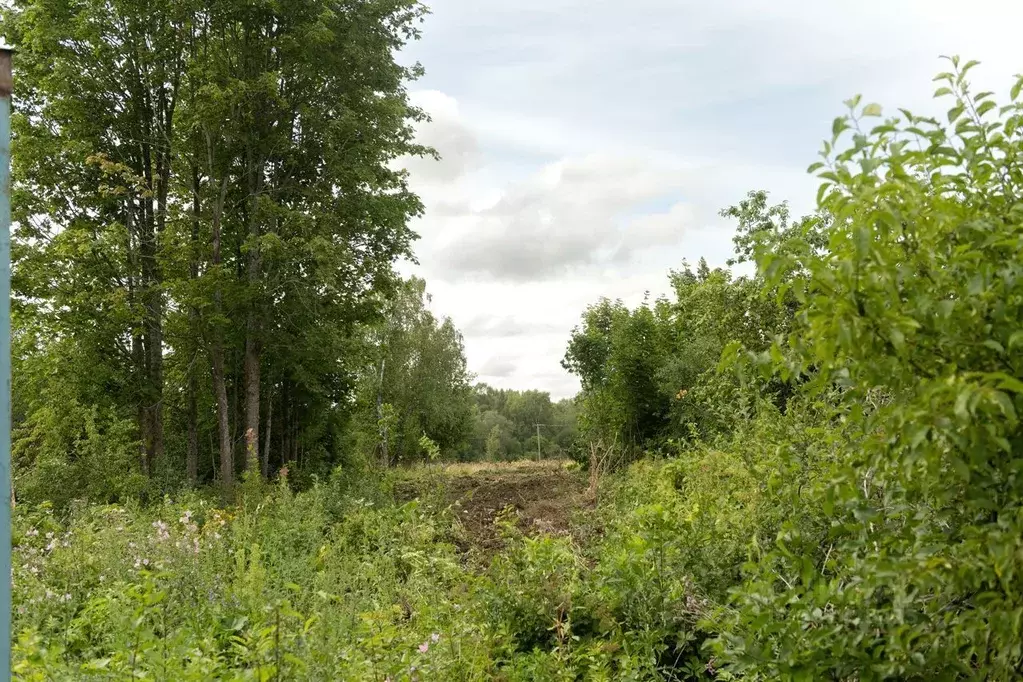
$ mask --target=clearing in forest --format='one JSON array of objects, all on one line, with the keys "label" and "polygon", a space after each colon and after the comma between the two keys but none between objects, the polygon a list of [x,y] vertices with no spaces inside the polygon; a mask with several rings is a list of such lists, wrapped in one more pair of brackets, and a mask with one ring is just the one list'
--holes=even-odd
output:
[{"label": "clearing in forest", "polygon": [[[445,500],[450,505],[465,531],[469,548],[477,548],[486,555],[498,550],[502,544],[499,527],[495,522],[501,517],[513,519],[524,534],[570,535],[575,529],[574,518],[577,512],[593,506],[593,500],[587,493],[587,476],[568,460],[550,460],[536,461],[522,460],[517,462],[452,464],[439,468]],[[428,472],[418,483],[409,482],[398,487],[399,497],[410,500],[422,491],[422,484],[431,476]]]}]

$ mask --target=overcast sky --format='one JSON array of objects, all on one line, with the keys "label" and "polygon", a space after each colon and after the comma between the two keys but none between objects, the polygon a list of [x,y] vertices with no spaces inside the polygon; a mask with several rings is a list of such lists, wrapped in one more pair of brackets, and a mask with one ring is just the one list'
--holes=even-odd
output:
[{"label": "overcast sky", "polygon": [[858,93],[887,107],[934,112],[932,76],[946,67],[938,55],[955,53],[983,62],[973,73],[975,83],[1005,99],[1013,74],[1023,71],[1023,3],[1019,0],[956,2],[941,0],[631,0],[433,0],[422,40],[404,52],[403,60],[422,62],[428,75],[413,86],[413,97],[434,119],[420,129],[420,140],[436,147],[444,159],[409,161],[413,186],[424,199],[428,215],[416,222],[418,266],[403,266],[402,271],[425,277],[436,313],[450,316],[463,333],[470,370],[480,379],[498,387],[547,390],[557,399],[575,394],[579,383],[559,367],[569,334],[586,305],[605,295],[638,304],[645,292],[665,293],[668,269],[706,257],[711,266],[722,265],[731,252],[731,226],[716,215],[752,189],[765,189],[800,213],[811,209],[817,182],[806,174],[845,99]]}]

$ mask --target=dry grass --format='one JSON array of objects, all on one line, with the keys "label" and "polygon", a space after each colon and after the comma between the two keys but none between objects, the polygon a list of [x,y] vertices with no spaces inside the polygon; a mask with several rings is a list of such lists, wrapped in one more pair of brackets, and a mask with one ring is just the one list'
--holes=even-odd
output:
[{"label": "dry grass", "polygon": [[573,468],[574,462],[569,459],[546,459],[541,461],[531,460],[519,460],[507,462],[465,462],[434,464],[425,464],[421,463],[410,466],[405,470],[411,475],[429,471],[440,471],[449,476],[455,477],[464,476],[472,476],[488,472],[502,473],[523,472],[565,471]]}]

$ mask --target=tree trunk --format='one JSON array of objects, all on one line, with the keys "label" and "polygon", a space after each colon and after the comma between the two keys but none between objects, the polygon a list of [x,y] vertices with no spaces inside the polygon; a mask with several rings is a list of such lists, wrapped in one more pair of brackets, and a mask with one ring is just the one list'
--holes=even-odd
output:
[{"label": "tree trunk", "polygon": [[[131,331],[131,350],[132,366],[138,381],[138,392],[133,396],[137,399],[136,409],[139,437],[139,464],[143,475],[149,476],[149,459],[147,455],[147,444],[149,439],[148,414],[144,408],[145,398],[142,382],[142,373],[145,366],[141,332],[134,324]],[[129,308],[134,309],[138,302],[137,265],[137,248],[134,230],[134,200],[126,204],[125,221],[127,234],[128,288],[127,296]]]},{"label": "tree trunk", "polygon": [[217,402],[218,426],[219,437],[222,501],[227,504],[233,501],[234,473],[234,465],[231,436],[229,421],[229,408],[224,371],[224,354],[221,342],[218,337],[213,343],[210,351],[212,368],[212,380]]},{"label": "tree trunk", "polygon": [[260,374],[261,352],[259,310],[260,301],[259,290],[261,262],[259,245],[260,229],[259,200],[263,189],[263,169],[250,140],[246,148],[246,179],[248,192],[247,213],[248,229],[247,272],[248,298],[244,362],[246,469],[252,472],[259,471],[260,393]]},{"label": "tree trunk", "polygon": [[[198,354],[196,352],[189,365],[187,394],[187,440],[186,463],[187,480],[190,486],[195,487],[198,483],[198,461],[199,439],[197,419],[197,394],[198,390],[197,363]],[[193,165],[192,170],[193,218],[190,239],[190,251],[189,274],[193,284],[198,278],[198,258],[199,230],[201,215],[200,190],[200,181],[198,167]],[[199,330],[199,314],[197,308],[193,306],[189,315],[193,334]],[[198,349],[197,342],[193,348]]]},{"label": "tree trunk", "polygon": [[291,416],[290,401],[290,383],[286,377],[282,380],[281,401],[281,406],[282,412],[280,434],[280,447],[278,452],[280,465],[283,466],[287,461],[287,456],[290,446],[290,420]]},{"label": "tree trunk", "polygon": [[288,453],[289,461],[298,463],[299,447],[298,405],[293,392],[292,399],[291,422],[291,443],[290,452]]},{"label": "tree trunk", "polygon": [[198,483],[198,459],[199,443],[197,419],[197,379],[195,369],[190,367],[189,372],[187,407],[187,437],[186,468],[188,484],[192,487],[196,487]]},{"label": "tree trunk", "polygon": [[261,470],[263,478],[269,478],[269,456],[271,440],[273,419],[273,393],[271,387],[267,402],[266,427],[264,445],[261,463]]},{"label": "tree trunk", "polygon": [[379,380],[376,404],[379,433],[381,444],[382,465],[385,469],[389,467],[390,463],[388,447],[388,431],[387,426],[384,422],[382,393],[386,358],[382,358],[379,376]]},{"label": "tree trunk", "polygon": [[[260,402],[260,361],[258,344],[254,337],[254,332],[250,332],[247,336],[245,347],[244,367],[245,417],[245,445],[246,449],[245,468],[248,472],[260,473],[259,458]],[[250,326],[255,323],[250,319]]]},{"label": "tree trunk", "polygon": [[[226,387],[223,344],[219,328],[213,327],[210,351],[212,381],[217,404],[218,428],[219,439],[222,499],[225,504],[232,502],[234,494],[234,464],[229,417],[229,406]],[[219,267],[222,263],[222,248],[221,221],[228,188],[228,178],[226,173],[221,184],[219,195],[213,209],[211,224],[212,252],[212,264],[215,276],[220,277]],[[221,287],[218,282],[214,288],[214,313],[218,319],[222,314],[223,303]],[[211,138],[207,137],[211,168],[213,168],[213,155]]]}]

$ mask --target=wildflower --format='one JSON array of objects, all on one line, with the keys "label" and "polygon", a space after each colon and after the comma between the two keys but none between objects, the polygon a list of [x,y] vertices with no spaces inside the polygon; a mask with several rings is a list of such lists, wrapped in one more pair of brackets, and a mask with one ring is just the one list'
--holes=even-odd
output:
[{"label": "wildflower", "polygon": [[183,514],[179,519],[179,522],[183,525],[187,525],[191,521],[192,513],[190,510],[185,510]]},{"label": "wildflower", "polygon": [[56,540],[50,540],[50,541],[45,548],[47,552],[52,551],[56,546]]},{"label": "wildflower", "polygon": [[70,601],[72,597],[70,593],[65,593],[62,598],[62,601],[66,602]]},{"label": "wildflower", "polygon": [[19,615],[22,615],[26,613],[26,609],[23,605],[18,607],[17,611]]},{"label": "wildflower", "polygon": [[170,536],[168,530],[167,524],[160,520],[153,522],[152,526],[157,530],[157,536],[159,540],[164,540],[169,539]]},{"label": "wildflower", "polygon": [[425,642],[420,645],[419,645],[418,649],[420,653],[427,653],[427,652],[429,648],[429,643]]},{"label": "wildflower", "polygon": [[105,580],[105,575],[103,574],[99,574],[98,578],[99,582],[104,582]]},{"label": "wildflower", "polygon": [[45,536],[46,539],[48,540],[52,540],[54,536],[53,532],[47,532]]},{"label": "wildflower", "polygon": [[39,535],[39,530],[33,527],[26,532],[26,536],[33,537],[34,537]]},{"label": "wildflower", "polygon": [[45,593],[46,598],[49,599],[53,598],[56,595],[49,589],[47,589]]},{"label": "wildflower", "polygon": [[440,638],[440,634],[435,632],[436,633],[432,633],[430,638],[433,643],[437,643],[438,642]]}]

